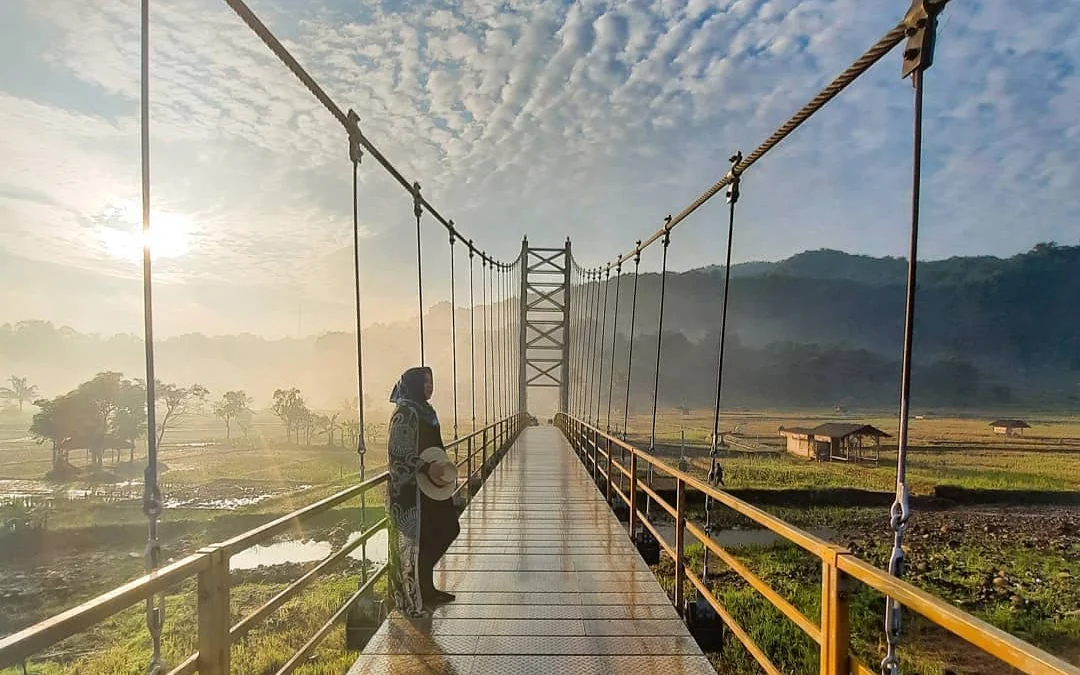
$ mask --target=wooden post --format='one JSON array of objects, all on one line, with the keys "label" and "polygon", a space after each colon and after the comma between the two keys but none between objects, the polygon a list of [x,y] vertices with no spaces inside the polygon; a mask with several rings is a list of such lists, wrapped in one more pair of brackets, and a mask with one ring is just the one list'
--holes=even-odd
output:
[{"label": "wooden post", "polygon": [[674,541],[675,555],[675,577],[674,602],[676,609],[681,615],[683,611],[683,584],[685,573],[684,537],[685,523],[685,483],[681,478],[677,478],[676,509],[676,516]]},{"label": "wooden post", "polygon": [[605,496],[610,506],[613,493],[613,476],[612,472],[613,468],[612,449],[612,445],[610,436],[606,437],[607,463],[607,475],[606,492]]},{"label": "wooden post", "polygon": [[198,574],[197,604],[198,622],[198,653],[197,668],[200,675],[230,675],[231,666],[230,623],[230,583],[229,558],[224,549],[216,545],[199,550],[199,553],[211,556],[211,566]]},{"label": "wooden post", "polygon": [[467,467],[466,490],[467,499],[471,500],[472,496],[473,458],[474,451],[473,442],[474,436],[470,435],[467,441]]},{"label": "wooden post", "polygon": [[848,578],[837,566],[838,556],[851,555],[839,547],[824,551],[822,567],[822,579],[821,628],[822,634],[820,654],[820,675],[849,675],[849,640],[850,634],[848,596]]},{"label": "wooden post", "polygon": [[635,535],[638,516],[636,507],[637,487],[637,454],[632,452],[630,459],[630,473],[629,504],[629,519],[628,524],[629,534],[632,539]]},{"label": "wooden post", "polygon": [[488,461],[488,430],[486,427],[482,433],[482,454],[481,477],[482,478],[486,477]]},{"label": "wooden post", "polygon": [[598,482],[599,472],[599,459],[597,435],[595,430],[590,430],[589,435],[591,439],[592,467],[592,475],[594,484]]}]

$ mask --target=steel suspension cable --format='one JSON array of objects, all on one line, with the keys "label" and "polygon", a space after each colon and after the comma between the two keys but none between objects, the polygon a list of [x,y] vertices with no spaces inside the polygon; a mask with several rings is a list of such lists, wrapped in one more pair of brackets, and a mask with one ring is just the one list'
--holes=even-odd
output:
[{"label": "steel suspension cable", "polygon": [[[452,231],[449,236],[450,279],[451,295],[450,309],[451,323],[452,363],[453,397],[453,437],[455,441],[459,438],[458,380],[457,347],[456,316],[457,311],[456,300],[456,284],[454,247],[456,239],[455,235]],[[458,462],[458,447],[455,443],[455,462]]]},{"label": "steel suspension cable", "polygon": [[[656,358],[654,374],[654,382],[652,404],[651,429],[649,451],[650,455],[655,455],[659,381],[662,349],[662,340],[664,325],[664,316],[666,292],[667,254],[670,242],[670,232],[666,232],[662,244],[662,264],[657,341]],[[651,497],[648,497],[646,505],[646,512],[647,516],[651,515]],[[649,464],[649,481],[651,486],[652,470],[652,464]]]},{"label": "steel suspension cable", "polygon": [[469,273],[470,331],[470,374],[471,396],[471,424],[470,433],[476,432],[477,427],[476,404],[477,406],[476,387],[475,331],[475,305],[474,259],[475,253],[470,240],[469,255]]},{"label": "steel suspension cable", "polygon": [[581,339],[581,404],[580,418],[589,422],[589,382],[590,370],[589,355],[592,344],[589,340],[592,336],[593,300],[593,271],[585,272],[585,285],[582,290],[585,296],[585,310],[584,319],[581,323],[582,334]]},{"label": "steel suspension cable", "polygon": [[[904,575],[904,534],[911,516],[910,495],[906,481],[906,468],[909,438],[910,393],[917,282],[917,258],[920,214],[924,73],[932,64],[937,25],[937,17],[947,0],[913,2],[904,22],[910,40],[904,53],[903,76],[911,75],[914,92],[913,109],[911,208],[910,217],[908,268],[905,301],[905,321],[903,342],[895,500],[890,510],[890,525],[893,531],[893,543],[889,563],[889,573],[898,578]],[[881,675],[896,675],[899,671],[898,647],[901,635],[902,605],[891,597],[887,597],[885,627],[887,645],[886,654],[881,663]]]},{"label": "steel suspension cable", "polygon": [[423,302],[423,285],[421,239],[421,218],[423,211],[421,204],[420,185],[417,181],[413,185],[414,207],[414,214],[416,221],[416,244],[417,266],[418,295],[420,348],[421,366],[426,366],[424,309]]},{"label": "steel suspension cable", "polygon": [[505,318],[505,287],[503,282],[504,272],[501,263],[497,269],[498,273],[496,279],[499,301],[497,306],[498,324],[498,329],[496,346],[499,365],[499,373],[498,377],[499,387],[499,414],[497,419],[503,419],[505,415],[506,387],[505,336],[506,331]]},{"label": "steel suspension cable", "polygon": [[[358,167],[362,158],[362,149],[354,134],[349,134],[349,151],[352,168],[352,194],[354,289],[357,369],[357,447],[360,481],[364,481],[366,477],[366,450],[364,406],[361,293],[360,286],[360,264],[358,202]],[[361,585],[366,583],[368,574],[367,563],[367,541],[361,543]],[[366,531],[366,492],[361,494],[360,532]],[[358,119],[357,114],[351,109],[348,114],[350,120]]]},{"label": "steel suspension cable", "polygon": [[582,274],[575,263],[571,272],[578,282],[577,292],[573,286],[573,281],[570,282],[570,294],[576,299],[572,301],[570,319],[570,359],[571,371],[568,386],[570,390],[570,408],[567,413],[574,417],[578,417],[578,380],[581,376],[581,362],[578,356],[578,352],[581,348],[581,342],[579,334],[581,333],[581,307],[582,303],[581,286]]},{"label": "steel suspension cable", "polygon": [[503,315],[502,324],[502,337],[501,344],[503,367],[503,375],[502,379],[504,383],[503,408],[504,418],[509,415],[510,389],[510,363],[509,359],[510,317],[510,301],[507,266],[503,265],[500,277],[503,297],[502,308]]},{"label": "steel suspension cable", "polygon": [[[906,25],[902,22],[891,30],[823,89],[740,162],[737,168],[740,175],[791,134],[814,114],[834,98],[903,40],[907,29]],[[732,176],[729,172],[670,220],[670,225],[658,230],[645,240],[641,248],[647,247],[661,238],[729,184]],[[616,262],[627,260],[637,252],[637,247],[619,256]],[[948,0],[941,0],[940,6],[944,6]]]},{"label": "steel suspension cable", "polygon": [[576,325],[573,331],[573,349],[572,358],[574,362],[573,377],[571,381],[571,414],[580,419],[579,408],[581,390],[579,383],[583,375],[581,356],[583,352],[584,334],[583,330],[584,302],[584,272],[575,266],[574,272],[578,281],[578,287],[576,293],[577,300],[575,304]]},{"label": "steel suspension cable", "polygon": [[503,283],[504,271],[501,264],[496,268],[497,274],[495,279],[498,301],[496,307],[498,333],[495,345],[498,365],[498,406],[499,412],[496,419],[503,419],[505,415],[505,399],[506,395],[505,378],[505,356],[504,352],[505,326],[505,288]]},{"label": "steel suspension cable", "polygon": [[501,321],[501,301],[498,281],[499,273],[499,267],[496,263],[490,270],[491,296],[492,356],[492,380],[491,384],[493,388],[493,421],[497,421],[501,418],[502,398],[502,387],[501,372],[502,368],[500,343],[501,337],[500,325]]},{"label": "steel suspension cable", "polygon": [[640,262],[641,258],[640,247],[634,257],[634,278],[632,296],[632,308],[630,328],[628,343],[627,368],[625,395],[623,413],[623,422],[622,437],[623,441],[627,441],[628,416],[631,388],[633,361],[633,349],[636,326],[636,315]]},{"label": "steel suspension cable", "polygon": [[503,343],[507,349],[504,354],[507,361],[507,417],[513,414],[514,388],[513,340],[514,336],[514,290],[511,282],[512,266],[508,265],[502,273],[502,284],[507,290],[507,309],[504,310],[507,314],[507,331]]},{"label": "steel suspension cable", "polygon": [[484,371],[483,385],[484,401],[484,428],[490,425],[489,410],[489,370],[488,355],[489,329],[487,279],[487,269],[488,263],[485,256],[481,258],[482,269],[482,280],[481,284],[483,311],[483,329],[484,343],[483,347]]},{"label": "steel suspension cable", "polygon": [[613,394],[613,389],[615,369],[615,357],[617,341],[619,307],[622,271],[622,263],[616,264],[616,277],[615,304],[613,312],[612,333],[611,351],[610,356],[608,386],[608,393],[606,423],[606,433],[612,434],[611,421]]},{"label": "steel suspension cable", "polygon": [[592,271],[590,278],[591,285],[589,290],[590,304],[590,312],[588,324],[586,375],[585,384],[585,406],[584,417],[588,422],[592,423],[592,407],[593,389],[592,384],[595,374],[595,348],[599,317],[599,275],[597,271]]},{"label": "steel suspension cable", "polygon": [[591,424],[598,425],[599,421],[593,414],[596,409],[595,404],[599,396],[599,376],[601,369],[599,361],[601,356],[598,352],[603,341],[600,337],[602,316],[602,305],[601,301],[602,289],[602,271],[598,268],[595,272],[595,306],[592,330],[590,370],[590,388],[589,395],[590,405],[588,413]]},{"label": "steel suspension cable", "polygon": [[[723,484],[723,470],[717,459],[720,443],[719,422],[724,369],[727,321],[731,275],[731,262],[733,246],[733,233],[736,204],[738,200],[741,180],[737,172],[737,168],[742,159],[741,152],[737,152],[729,160],[733,176],[727,195],[729,211],[725,266],[724,286],[722,298],[721,321],[718,352],[718,359],[713,416],[713,431],[710,452],[710,470],[708,476],[709,483]],[[705,503],[706,518],[705,529],[706,534],[711,534],[711,512],[712,498],[706,494]],[[708,579],[709,550],[707,546],[703,558],[703,579]]]},{"label": "steel suspension cable", "polygon": [[[158,538],[158,521],[163,509],[158,476],[158,450],[156,428],[156,378],[155,371],[151,234],[150,125],[150,43],[150,13],[149,0],[141,0],[140,88],[140,125],[142,232],[143,239],[142,266],[147,423],[147,464],[144,474],[143,511],[147,518],[148,536],[144,552],[145,566],[148,572],[158,569],[161,561],[161,550]],[[158,675],[166,669],[161,654],[161,638],[165,615],[165,593],[146,598],[146,624],[152,640],[152,653],[148,668],[149,675]]]},{"label": "steel suspension cable", "polygon": [[599,345],[599,355],[597,385],[596,402],[596,421],[595,426],[599,428],[602,408],[602,397],[604,366],[604,350],[606,342],[607,318],[608,298],[610,294],[610,270],[611,266],[607,265],[605,269],[604,278],[602,321],[601,328],[598,341]]}]

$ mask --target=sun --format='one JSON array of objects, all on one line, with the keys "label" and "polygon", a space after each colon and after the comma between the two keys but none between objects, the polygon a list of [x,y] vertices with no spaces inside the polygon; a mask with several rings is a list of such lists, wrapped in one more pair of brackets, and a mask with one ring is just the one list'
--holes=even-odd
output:
[{"label": "sun", "polygon": [[141,227],[141,208],[132,201],[121,201],[106,207],[98,217],[100,242],[107,254],[116,259],[138,262],[142,260],[144,245],[148,245],[153,259],[179,258],[190,252],[192,222],[190,218],[181,214],[165,211],[151,211],[149,232],[144,236]]}]

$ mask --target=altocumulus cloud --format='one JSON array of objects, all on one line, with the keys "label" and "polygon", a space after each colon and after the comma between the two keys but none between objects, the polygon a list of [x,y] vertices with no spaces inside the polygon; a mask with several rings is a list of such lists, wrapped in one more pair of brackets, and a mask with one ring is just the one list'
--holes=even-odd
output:
[{"label": "altocumulus cloud", "polygon": [[[851,0],[734,0],[726,2],[292,2],[252,0],[251,4],[338,102],[359,112],[365,132],[436,205],[495,256],[513,257],[524,232],[537,244],[558,244],[569,233],[583,262],[596,264],[627,248],[725,173],[730,152],[750,149],[898,20],[905,6],[891,12]],[[162,285],[177,309],[163,318],[165,332],[188,330],[287,332],[304,297],[310,297],[308,327],[343,327],[348,323],[351,225],[350,174],[344,132],[221,1],[177,0],[153,5],[152,121],[155,211],[184,231],[183,255],[159,257]],[[15,0],[0,11],[0,56],[20,58],[1,75],[0,212],[6,232],[0,251],[5,320],[22,318],[47,304],[61,320],[98,321],[89,327],[137,326],[138,303],[112,302],[101,315],[76,314],[57,279],[78,279],[81,289],[106,291],[138,274],[138,266],[117,252],[117,231],[137,227],[129,207],[138,203],[138,3],[133,0]],[[951,3],[942,22],[937,63],[928,78],[924,254],[933,257],[977,253],[1008,255],[1043,240],[1075,242],[1080,205],[1080,129],[1075,111],[1080,105],[1080,5],[1039,0],[1017,7],[965,0]],[[823,246],[880,255],[903,255],[910,162],[910,85],[899,79],[899,55],[893,53],[746,177],[736,242],[737,259],[772,259]],[[360,169],[362,269],[370,320],[398,319],[413,312],[411,202],[367,157]],[[670,254],[675,268],[714,263],[723,249],[720,206],[710,206],[678,232]],[[445,235],[429,222],[424,236],[431,302],[446,298],[441,280],[448,272]],[[15,283],[36,288],[26,301],[10,290]]]}]

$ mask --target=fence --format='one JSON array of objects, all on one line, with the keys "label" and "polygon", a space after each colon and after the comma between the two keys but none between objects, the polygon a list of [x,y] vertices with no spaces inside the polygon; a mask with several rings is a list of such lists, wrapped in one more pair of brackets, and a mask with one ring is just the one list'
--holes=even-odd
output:
[{"label": "fence", "polygon": [[[971,615],[862,560],[844,548],[814,536],[669,465],[655,457],[576,418],[561,413],[556,416],[556,425],[563,431],[606,496],[613,505],[618,499],[629,507],[629,532],[633,537],[639,525],[650,533],[675,564],[674,606],[682,613],[685,580],[707,601],[766,673],[777,675],[782,673],[723,605],[702,578],[686,565],[685,532],[693,537],[743,579],[820,647],[820,671],[822,675],[873,675],[877,673],[850,655],[849,586],[854,579],[894,600],[975,647],[1028,675],[1080,675],[1079,669]],[[701,527],[687,519],[687,489],[694,489],[751,520],[821,560],[821,621],[813,621],[711,538]],[[636,506],[642,496],[660,506],[674,521],[674,542],[664,540],[657,525]],[[638,475],[649,468],[656,475],[668,477],[676,482],[676,503],[674,507]],[[616,451],[624,460],[616,460]]]},{"label": "fence", "polygon": [[[192,577],[197,577],[197,609],[198,651],[173,669],[157,671],[171,675],[229,675],[231,646],[310,584],[367,542],[372,536],[388,527],[386,517],[363,530],[358,537],[330,555],[234,625],[230,626],[230,559],[240,552],[267,541],[346,502],[360,497],[387,482],[390,474],[383,472],[361,483],[225,541],[202,548],[197,552],[26,629],[0,640],[0,668],[23,664],[36,653],[97,624],[136,604],[165,593]],[[467,501],[509,448],[526,423],[528,417],[518,414],[507,417],[447,445],[447,451],[465,471],[464,482],[455,495]],[[366,575],[360,586],[296,652],[276,671],[276,675],[287,675],[306,662],[313,651],[362,595],[374,590],[375,585],[389,570],[389,562]]]}]

